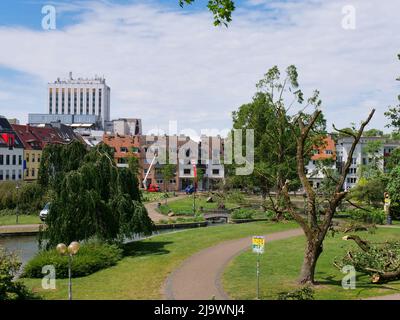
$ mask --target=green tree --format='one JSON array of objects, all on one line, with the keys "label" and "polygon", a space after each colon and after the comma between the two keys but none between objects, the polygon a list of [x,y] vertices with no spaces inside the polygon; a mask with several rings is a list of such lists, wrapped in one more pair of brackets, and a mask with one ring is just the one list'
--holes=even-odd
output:
[{"label": "green tree", "polygon": [[[47,247],[54,246],[61,242],[68,243],[72,241],[80,241],[95,237],[105,241],[121,241],[126,237],[131,237],[136,233],[150,233],[153,226],[145,208],[142,203],[137,178],[130,169],[117,167],[112,157],[112,150],[104,145],[100,145],[85,154],[78,166],[74,166],[72,170],[60,171],[57,180],[61,182],[56,186],[51,186],[54,192],[54,198],[51,203],[50,212],[46,220],[48,226],[43,235],[48,240]],[[56,165],[47,159],[47,166],[51,168]],[[49,152],[48,159],[59,159]],[[65,164],[57,164],[62,168],[72,168]],[[62,147],[68,149],[69,145]],[[61,150],[62,154],[66,150]],[[57,148],[56,153],[60,152]]]},{"label": "green tree", "polygon": [[[289,66],[282,78],[279,69],[275,66],[269,70],[257,84],[257,90],[252,102],[241,106],[238,111],[233,112],[233,129],[254,129],[254,172],[250,176],[232,176],[233,183],[251,188],[256,187],[260,188],[263,199],[267,201],[271,209],[275,211],[278,219],[283,216],[285,206],[282,191],[286,181],[290,181],[289,188],[294,190],[300,186],[296,168],[296,139],[290,124],[292,118],[287,111],[296,103],[301,105],[304,101],[302,92],[298,89],[297,72],[295,66]],[[309,154],[315,145],[319,145],[322,141],[321,137],[325,130],[325,121],[321,113],[316,122],[315,130],[307,142],[307,149]],[[318,103],[318,92],[314,92],[314,96],[309,100],[306,106]],[[291,94],[291,99],[287,104],[284,97]],[[227,170],[232,175],[234,167]],[[271,192],[276,192],[275,196],[271,196]],[[296,134],[300,131],[295,128]],[[301,115],[306,118],[306,114]]]},{"label": "green tree", "polygon": [[[232,18],[231,19],[232,13],[235,9],[235,5],[233,0],[208,0],[207,7],[213,14],[214,18],[214,26],[218,26],[222,24],[226,26],[231,22]],[[186,4],[193,4],[196,0],[179,0],[179,4],[182,8]]]},{"label": "green tree", "polygon": [[369,129],[364,132],[364,136],[367,137],[382,137],[384,134],[382,130],[376,129]]},{"label": "green tree", "polygon": [[367,159],[367,163],[359,166],[358,174],[360,178],[364,178],[369,179],[381,175],[383,164],[383,158],[382,154],[383,142],[378,140],[368,141],[366,146],[363,148],[362,153],[363,157]]},{"label": "green tree", "polygon": [[391,153],[386,159],[385,169],[389,172],[390,172],[396,167],[400,165],[400,148],[395,148]]},{"label": "green tree", "polygon": [[168,163],[168,164],[163,165],[161,172],[163,178],[164,184],[165,200],[165,204],[167,204],[167,200],[169,189],[168,191],[169,181],[175,177],[176,170],[176,166]]},{"label": "green tree", "polygon": [[[388,118],[390,122],[386,127],[391,127],[395,128],[396,132],[400,133],[400,104],[398,104],[398,105],[390,107],[388,111],[384,113],[387,118]],[[400,96],[399,94],[397,98],[400,103]],[[400,61],[400,54],[398,54],[398,58]],[[400,77],[395,80],[400,81]]]},{"label": "green tree", "polygon": [[384,192],[387,186],[388,180],[387,176],[383,174],[379,174],[381,175],[376,175],[368,179],[362,176],[358,181],[357,185],[351,189],[349,195],[349,199],[354,199],[360,202],[371,205],[377,207],[381,207],[383,200],[384,196]]},{"label": "green tree", "polygon": [[16,254],[6,251],[4,248],[0,247],[0,301],[11,300],[19,300],[32,299],[37,298],[27,289],[23,283],[19,281],[15,281],[14,278],[18,273],[21,267],[21,263],[18,258]]}]

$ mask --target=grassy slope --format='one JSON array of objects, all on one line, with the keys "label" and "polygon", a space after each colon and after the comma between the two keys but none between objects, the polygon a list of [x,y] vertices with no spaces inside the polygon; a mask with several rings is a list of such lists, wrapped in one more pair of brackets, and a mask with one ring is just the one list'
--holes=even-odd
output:
[{"label": "grassy slope", "polygon": [[[189,230],[157,236],[146,240],[132,243],[129,247],[129,251],[126,257],[115,266],[98,272],[87,277],[74,279],[73,281],[74,299],[162,299],[161,288],[167,276],[186,258],[198,251],[223,241],[258,234],[263,234],[297,227],[295,223],[279,224],[262,222],[250,224],[227,225]],[[57,289],[53,291],[42,291],[41,286],[41,279],[24,279],[26,284],[47,299],[67,299],[67,280],[57,280]]]},{"label": "grassy slope", "polygon": [[[318,262],[316,279],[322,285],[316,289],[315,299],[358,299],[373,296],[398,293],[400,289],[400,281],[392,282],[385,285],[374,285],[370,283],[370,277],[357,274],[356,290],[344,290],[341,285],[341,281],[344,275],[332,265],[333,258],[343,256],[348,248],[357,246],[353,241],[343,241],[338,233],[334,238],[328,236],[324,245],[324,251]],[[297,286],[295,282],[299,274],[302,261],[305,240],[303,236],[275,242],[267,244],[265,254],[261,256],[260,295],[262,299],[276,299],[279,292],[294,290]],[[238,299],[255,299],[256,276],[255,271],[256,255],[250,252],[246,252],[234,259],[225,272],[223,278],[224,287],[231,297]],[[382,242],[389,239],[400,239],[400,229],[385,229],[381,228],[373,235],[363,232],[358,233],[362,238],[366,238],[375,242]]]}]

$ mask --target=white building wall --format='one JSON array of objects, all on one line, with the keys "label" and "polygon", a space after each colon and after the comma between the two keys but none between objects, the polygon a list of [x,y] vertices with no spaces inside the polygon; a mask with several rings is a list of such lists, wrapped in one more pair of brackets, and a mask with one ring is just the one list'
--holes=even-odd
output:
[{"label": "white building wall", "polygon": [[[106,84],[104,78],[86,79],[72,79],[72,74],[68,80],[59,80],[48,84],[48,90],[47,97],[49,114],[86,114],[99,116],[104,128],[104,122],[110,120],[110,89]],[[64,89],[64,113],[62,106],[62,93]],[[68,109],[68,97],[70,97],[70,106]],[[93,90],[95,90],[95,95],[93,101]],[[58,108],[57,105],[57,91],[58,93]],[[75,94],[77,95],[75,100]]]},{"label": "white building wall", "polygon": [[[10,150],[8,147],[0,147],[0,178],[0,182],[8,180],[11,181],[15,181],[22,180],[24,175],[23,168],[23,159],[24,159],[23,155],[24,149],[22,148],[14,148]],[[13,164],[13,156],[15,156],[15,164]],[[9,164],[7,164],[7,155],[9,158]],[[13,173],[15,174],[15,178],[13,178]],[[1,161],[1,158],[3,158],[3,161]],[[6,178],[8,174],[8,179]]]}]

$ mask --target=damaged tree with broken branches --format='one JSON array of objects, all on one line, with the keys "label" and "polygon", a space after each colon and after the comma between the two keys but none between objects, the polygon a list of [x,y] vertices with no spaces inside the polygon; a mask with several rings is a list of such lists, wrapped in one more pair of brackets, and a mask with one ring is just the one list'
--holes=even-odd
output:
[{"label": "damaged tree with broken branches", "polygon": [[346,162],[343,167],[338,178],[335,182],[335,187],[330,197],[326,199],[326,205],[322,210],[317,204],[318,197],[314,189],[308,179],[305,168],[306,164],[305,160],[308,156],[309,150],[306,149],[307,141],[320,114],[322,114],[318,107],[311,116],[307,117],[300,115],[295,118],[292,124],[293,133],[297,133],[299,128],[300,132],[296,137],[297,150],[296,154],[297,164],[297,172],[303,187],[306,194],[306,218],[297,212],[291,202],[288,192],[286,190],[287,208],[289,212],[302,228],[305,234],[307,240],[301,272],[299,280],[300,284],[315,284],[315,272],[317,261],[323,250],[323,242],[327,233],[331,226],[333,218],[337,208],[346,196],[349,191],[343,189],[345,180],[352,162],[353,154],[366,126],[367,126],[374,114],[375,110],[373,109],[366,120],[362,123],[359,130],[355,132],[348,132],[334,128],[335,130],[352,137],[353,139],[352,145],[348,153]]},{"label": "damaged tree with broken branches", "polygon": [[334,266],[341,270],[345,265],[352,265],[359,272],[370,275],[372,283],[381,283],[398,280],[400,277],[400,241],[389,241],[382,244],[372,244],[356,235],[345,235],[342,240],[353,240],[359,248],[359,250],[349,250],[345,256],[340,259],[335,259]]}]

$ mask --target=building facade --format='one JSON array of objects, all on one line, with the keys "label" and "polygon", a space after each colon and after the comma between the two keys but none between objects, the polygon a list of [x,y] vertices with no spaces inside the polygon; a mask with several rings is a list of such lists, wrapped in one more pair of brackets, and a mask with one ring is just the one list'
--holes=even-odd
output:
[{"label": "building facade", "polygon": [[[378,165],[383,172],[385,169],[385,158],[389,156],[392,151],[400,146],[400,141],[395,141],[381,137],[361,137],[361,138],[354,151],[350,168],[345,180],[344,189],[346,190],[356,185],[359,179],[359,170],[362,165],[366,165],[372,161],[371,155],[366,154],[365,149],[369,143],[379,141],[381,145],[375,157],[379,158]],[[337,162],[336,166],[340,173],[347,160],[350,149],[354,140],[351,136],[338,139],[336,147],[337,149]]]},{"label": "building facade", "polygon": [[24,163],[23,165],[24,148],[22,143],[14,131],[6,118],[0,116],[0,182],[5,181],[18,181],[23,179]]},{"label": "building facade", "polygon": [[47,102],[48,114],[29,114],[29,124],[47,124],[51,122],[60,122],[67,125],[81,127],[91,127],[95,129],[103,129],[106,123],[110,121],[110,100],[111,88],[107,86],[105,78],[97,77],[91,79],[85,78],[74,79],[70,71],[69,78],[61,80],[59,77],[55,82],[48,83]]},{"label": "building facade", "polygon": [[309,181],[314,188],[319,188],[325,176],[324,170],[329,169],[336,170],[336,144],[334,140],[331,136],[327,136],[320,147],[314,147],[313,154],[307,166],[306,167],[307,177]]}]

